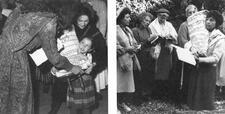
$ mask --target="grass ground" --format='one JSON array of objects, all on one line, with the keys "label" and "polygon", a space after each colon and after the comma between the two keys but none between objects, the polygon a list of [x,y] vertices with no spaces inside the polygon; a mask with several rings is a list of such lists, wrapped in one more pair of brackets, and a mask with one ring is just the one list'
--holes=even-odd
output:
[{"label": "grass ground", "polygon": [[129,103],[128,101],[128,106],[133,110],[130,112],[129,113],[124,111],[120,108],[118,108],[122,110],[121,113],[124,114],[225,114],[225,90],[224,88],[222,92],[217,91],[216,94],[216,98],[215,102],[216,110],[210,111],[197,111],[189,110],[183,105],[175,101],[168,98],[168,97],[154,98],[148,97],[149,98],[134,97]]}]

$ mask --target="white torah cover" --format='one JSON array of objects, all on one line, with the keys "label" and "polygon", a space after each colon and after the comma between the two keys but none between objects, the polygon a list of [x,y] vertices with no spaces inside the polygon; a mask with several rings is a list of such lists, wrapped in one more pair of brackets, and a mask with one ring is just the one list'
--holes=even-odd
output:
[{"label": "white torah cover", "polygon": [[193,52],[197,52],[195,51],[206,53],[208,46],[209,33],[208,32],[205,27],[205,23],[206,15],[207,10],[204,10],[197,12],[192,15],[191,16],[187,18],[188,27],[190,40],[192,44],[191,51]]}]

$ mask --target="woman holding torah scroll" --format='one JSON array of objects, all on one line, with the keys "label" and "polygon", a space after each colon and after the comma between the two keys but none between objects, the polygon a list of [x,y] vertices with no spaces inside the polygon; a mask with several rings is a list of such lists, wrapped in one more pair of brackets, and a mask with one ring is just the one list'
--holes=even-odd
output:
[{"label": "woman holding torah scroll", "polygon": [[[33,52],[41,47],[43,49],[49,61],[56,67],[60,69],[64,69],[71,72],[76,75],[80,74],[83,72],[80,67],[71,64],[66,57],[61,56],[58,52],[56,42],[55,36],[57,35],[57,30],[62,30],[68,27],[66,26],[71,24],[73,20],[69,20],[71,16],[76,15],[73,13],[59,13],[54,14],[44,3],[33,1],[21,1],[22,6],[15,9],[9,16],[4,26],[2,34],[0,40],[0,100],[0,114],[34,114],[33,105],[33,97],[30,68],[28,60],[28,54]],[[63,3],[59,8],[65,7],[69,7],[72,3]],[[77,5],[76,3],[72,5]]]},{"label": "woman holding torah scroll", "polygon": [[223,22],[223,18],[221,14],[217,11],[214,10],[209,12],[208,13],[206,17],[205,26],[209,33],[209,38],[207,51],[205,54],[198,52],[194,54],[198,63],[197,67],[196,68],[192,70],[192,72],[190,76],[188,94],[188,105],[191,109],[196,110],[213,110],[215,109],[214,104],[215,91],[216,83],[216,77],[218,69],[220,66],[221,59],[223,59],[222,56],[225,51],[225,36],[221,31],[217,29]]}]

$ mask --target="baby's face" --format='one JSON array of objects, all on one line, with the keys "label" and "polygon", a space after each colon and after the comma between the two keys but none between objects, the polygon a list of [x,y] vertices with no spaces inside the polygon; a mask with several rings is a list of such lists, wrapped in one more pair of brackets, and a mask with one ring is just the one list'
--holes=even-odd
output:
[{"label": "baby's face", "polygon": [[91,49],[92,45],[92,41],[90,39],[86,38],[84,38],[79,44],[79,49],[80,53],[86,53]]}]

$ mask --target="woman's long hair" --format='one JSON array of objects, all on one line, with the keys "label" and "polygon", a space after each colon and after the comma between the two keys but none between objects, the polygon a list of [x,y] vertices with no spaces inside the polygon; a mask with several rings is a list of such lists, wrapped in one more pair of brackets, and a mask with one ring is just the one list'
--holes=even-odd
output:
[{"label": "woman's long hair", "polygon": [[96,24],[99,19],[99,17],[98,17],[96,12],[90,4],[86,3],[81,3],[81,5],[80,5],[76,14],[74,18],[73,19],[73,24],[75,24],[76,26],[78,18],[82,15],[87,15],[89,19],[89,25],[96,25]]}]

